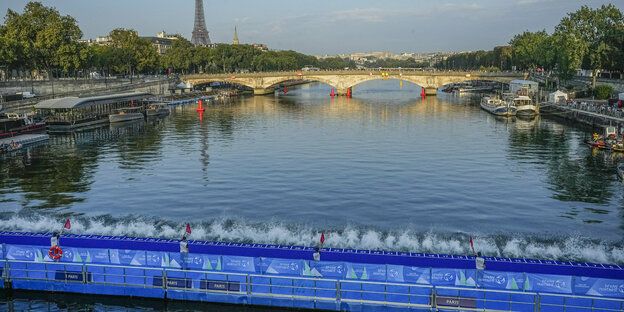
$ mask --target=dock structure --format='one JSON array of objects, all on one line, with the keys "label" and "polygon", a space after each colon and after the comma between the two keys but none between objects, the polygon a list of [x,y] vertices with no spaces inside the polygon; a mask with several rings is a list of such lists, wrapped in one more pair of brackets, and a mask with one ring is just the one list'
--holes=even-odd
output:
[{"label": "dock structure", "polygon": [[42,142],[49,140],[49,135],[45,134],[22,134],[24,135],[19,135],[12,137],[8,137],[0,139],[0,145],[6,144],[10,144],[10,142],[18,143],[21,145],[25,146]]},{"label": "dock structure", "polygon": [[624,266],[547,260],[485,257],[486,270],[477,270],[472,256],[323,248],[320,261],[312,260],[313,247],[195,241],[188,241],[189,253],[179,253],[179,240],[89,235],[62,235],[59,244],[63,251],[59,259],[53,260],[49,251],[51,234],[39,233],[0,232],[0,274],[4,287],[15,289],[154,298],[191,301],[343,311],[402,311],[406,310],[429,311],[602,311],[624,311]]},{"label": "dock structure", "polygon": [[613,126],[621,128],[624,128],[624,112],[620,112],[616,115],[610,115],[592,111],[571,107],[564,103],[542,103],[540,106],[540,112],[555,115],[566,119],[583,123],[587,125],[600,127]]},{"label": "dock structure", "polygon": [[120,94],[80,98],[76,97],[70,97],[46,100],[34,106],[40,116],[44,117],[49,132],[69,132],[79,128],[87,127],[101,124],[109,122],[109,115],[122,108],[129,107],[145,107],[153,102],[154,95],[149,93],[126,93]]}]

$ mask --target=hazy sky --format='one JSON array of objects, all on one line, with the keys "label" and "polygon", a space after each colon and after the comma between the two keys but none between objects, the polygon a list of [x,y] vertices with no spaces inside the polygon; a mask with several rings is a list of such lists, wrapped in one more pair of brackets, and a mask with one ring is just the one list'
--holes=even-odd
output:
[{"label": "hazy sky", "polygon": [[[610,2],[624,12],[624,1],[574,0],[398,0],[204,0],[206,24],[213,42],[232,43],[234,25],[238,25],[238,34],[241,43],[265,43],[271,49],[290,49],[309,54],[332,54],[375,51],[406,52],[461,51],[488,49],[505,44],[516,34],[527,30],[534,31],[544,29],[550,32],[563,16],[585,4],[595,8]],[[154,36],[162,30],[172,33],[180,33],[190,40],[194,17],[194,0],[41,0],[47,6],[53,6],[63,14],[75,17],[84,33],[84,38],[95,38],[119,27],[135,29],[142,36]],[[4,16],[8,8],[21,12],[28,0],[0,0],[0,15]]]}]

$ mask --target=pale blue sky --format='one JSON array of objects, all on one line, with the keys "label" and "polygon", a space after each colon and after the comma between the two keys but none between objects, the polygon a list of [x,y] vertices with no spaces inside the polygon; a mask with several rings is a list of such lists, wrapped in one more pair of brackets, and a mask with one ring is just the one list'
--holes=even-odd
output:
[{"label": "pale blue sky", "polygon": [[[595,7],[611,2],[624,12],[624,1],[578,0],[442,0],[289,0],[204,0],[205,18],[212,42],[231,43],[234,26],[238,25],[238,32],[241,43],[265,43],[272,49],[291,49],[310,54],[332,54],[376,51],[409,52],[460,51],[487,49],[506,44],[513,35],[527,30],[534,31],[546,28],[550,32],[566,13],[574,11],[584,4]],[[86,38],[94,38],[118,27],[136,29],[141,36],[154,36],[160,31],[164,30],[170,33],[180,33],[190,40],[194,16],[194,0],[43,0],[44,5],[56,7],[63,15],[68,14],[76,18]],[[22,12],[27,0],[0,0],[0,14],[3,18],[8,8]]]}]

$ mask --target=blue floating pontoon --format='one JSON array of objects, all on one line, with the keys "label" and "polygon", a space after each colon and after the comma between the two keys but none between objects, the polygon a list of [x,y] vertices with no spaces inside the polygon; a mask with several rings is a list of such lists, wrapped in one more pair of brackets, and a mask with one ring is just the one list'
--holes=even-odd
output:
[{"label": "blue floating pontoon", "polygon": [[16,289],[172,299],[181,300],[332,310],[361,311],[423,310],[476,311],[553,311],[600,312],[624,311],[624,268],[614,265],[558,261],[486,257],[486,270],[476,270],[473,256],[449,255],[324,248],[321,253],[321,261],[312,261],[313,247],[195,241],[189,241],[190,254],[180,254],[179,240],[90,235],[63,235],[59,241],[64,254],[56,261],[48,255],[51,234],[11,232],[0,232],[0,276],[6,283],[0,284]]}]

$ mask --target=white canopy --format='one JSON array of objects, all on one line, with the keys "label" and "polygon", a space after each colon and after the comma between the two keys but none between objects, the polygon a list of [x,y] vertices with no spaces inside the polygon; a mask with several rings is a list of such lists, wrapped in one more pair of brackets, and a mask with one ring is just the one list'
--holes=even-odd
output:
[{"label": "white canopy", "polygon": [[624,101],[624,93],[619,93],[618,99]]},{"label": "white canopy", "polygon": [[559,90],[549,94],[549,102],[560,102],[564,101],[568,99],[568,95],[565,93]]}]

